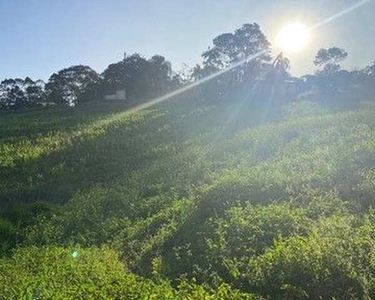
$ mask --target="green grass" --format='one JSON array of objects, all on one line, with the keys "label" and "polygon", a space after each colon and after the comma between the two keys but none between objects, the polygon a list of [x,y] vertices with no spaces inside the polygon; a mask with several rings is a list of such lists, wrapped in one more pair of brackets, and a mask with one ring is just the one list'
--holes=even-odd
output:
[{"label": "green grass", "polygon": [[[72,299],[81,287],[82,299],[147,299],[145,294],[156,295],[148,299],[242,299],[256,297],[279,299],[368,299],[375,297],[375,228],[372,209],[375,193],[375,108],[365,104],[349,110],[340,110],[309,103],[295,103],[281,109],[273,103],[255,103],[245,97],[228,103],[204,102],[187,98],[162,104],[153,109],[129,114],[123,105],[111,103],[68,109],[56,109],[0,114],[0,180],[1,216],[0,223],[1,245],[0,274],[13,274],[1,291],[9,298],[34,299],[39,292],[39,299]],[[96,263],[91,266],[84,263],[73,266],[67,255],[77,247]],[[62,288],[71,274],[78,275],[67,291]],[[55,272],[56,284],[47,284],[48,272]],[[105,294],[98,296],[98,281],[105,286]],[[64,259],[48,263],[51,255],[62,255]],[[108,256],[101,258],[99,249],[107,249]],[[131,286],[141,294],[126,294]],[[113,276],[102,281],[103,273],[111,272]],[[32,266],[34,260],[45,267]],[[38,276],[37,284],[32,278]]]}]

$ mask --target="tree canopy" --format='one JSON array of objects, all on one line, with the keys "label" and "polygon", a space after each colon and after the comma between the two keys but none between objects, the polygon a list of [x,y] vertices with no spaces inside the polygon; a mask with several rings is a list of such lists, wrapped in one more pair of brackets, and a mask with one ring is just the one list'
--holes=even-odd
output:
[{"label": "tree canopy", "polygon": [[333,48],[325,49],[320,49],[317,53],[314,60],[314,64],[319,67],[323,67],[323,68],[320,72],[323,74],[329,75],[334,73],[340,70],[341,68],[340,62],[341,62],[347,58],[348,54],[344,49],[336,47],[331,47]]},{"label": "tree canopy", "polygon": [[218,36],[213,39],[213,47],[210,48],[202,54],[203,62],[203,67],[196,68],[195,72],[195,76],[205,76],[216,71],[224,69],[239,62],[244,61],[234,72],[237,73],[242,72],[244,76],[249,76],[251,74],[254,78],[263,64],[270,61],[271,59],[270,53],[271,45],[257,23],[250,24],[245,24],[233,33],[225,33]]},{"label": "tree canopy", "polygon": [[31,107],[49,104],[72,106],[83,103],[102,100],[107,95],[115,94],[120,90],[125,90],[126,101],[133,104],[163,95],[184,85],[200,80],[218,72],[214,79],[205,82],[193,91],[196,98],[203,99],[219,99],[230,98],[230,94],[242,88],[252,89],[259,94],[257,98],[268,97],[265,92],[272,90],[276,97],[283,98],[277,93],[283,93],[288,89],[286,81],[293,81],[298,87],[294,89],[296,98],[298,92],[307,90],[315,87],[323,92],[334,91],[354,85],[363,85],[372,90],[375,82],[375,63],[361,70],[347,71],[342,69],[341,63],[348,57],[348,53],[343,49],[338,47],[323,48],[318,51],[313,62],[319,69],[314,76],[304,76],[299,79],[290,77],[290,60],[281,53],[274,58],[271,53],[271,44],[257,23],[247,23],[232,32],[222,33],[213,38],[211,46],[201,54],[202,62],[191,69],[178,72],[173,71],[171,63],[163,56],[156,54],[147,58],[138,53],[126,56],[120,61],[111,64],[100,74],[88,66],[78,65],[63,69],[51,75],[46,85],[40,81],[34,81],[28,77],[24,79],[17,78],[4,80],[0,85],[0,109],[14,109]]},{"label": "tree canopy", "polygon": [[40,80],[34,82],[31,78],[27,77],[24,80],[19,78],[13,79],[7,79],[3,80],[0,84],[0,108],[7,109],[13,109],[26,108],[33,107],[41,105],[45,102],[44,82]]},{"label": "tree canopy", "polygon": [[77,99],[83,94],[87,87],[100,81],[100,75],[95,71],[89,67],[81,65],[78,65],[67,68],[61,70],[57,73],[53,74],[46,85],[46,91],[49,102],[53,102],[58,104],[71,105],[76,104]]}]

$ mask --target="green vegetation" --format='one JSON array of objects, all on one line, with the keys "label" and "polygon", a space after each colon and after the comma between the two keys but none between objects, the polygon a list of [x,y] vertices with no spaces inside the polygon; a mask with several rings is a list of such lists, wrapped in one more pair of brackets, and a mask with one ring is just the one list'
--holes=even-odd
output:
[{"label": "green vegetation", "polygon": [[159,279],[154,282],[150,280],[140,278],[128,272],[124,266],[118,259],[116,253],[106,248],[92,248],[88,250],[80,249],[70,249],[58,247],[38,248],[33,247],[16,251],[11,259],[2,260],[0,266],[4,272],[0,289],[2,299],[138,299],[218,299],[245,299],[252,300],[257,298],[232,290],[227,284],[221,284],[217,289],[209,291],[201,286],[182,280],[177,290],[164,280]]},{"label": "green vegetation", "polygon": [[306,101],[292,103],[285,107],[256,102],[238,95],[230,102],[197,101],[194,97],[181,98],[158,106],[153,109],[129,114],[123,105],[114,103],[86,105],[74,108],[54,108],[0,114],[0,183],[1,215],[0,299],[309,299],[375,299],[375,213],[372,209],[375,195],[375,111],[373,105],[364,103],[359,107],[345,110],[336,105],[324,106]]}]

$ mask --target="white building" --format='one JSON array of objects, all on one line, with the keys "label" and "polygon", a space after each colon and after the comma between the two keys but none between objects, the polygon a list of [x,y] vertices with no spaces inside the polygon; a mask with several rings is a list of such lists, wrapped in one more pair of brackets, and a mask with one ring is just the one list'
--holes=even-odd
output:
[{"label": "white building", "polygon": [[111,94],[108,94],[104,95],[104,100],[126,100],[126,93],[125,89],[121,89],[123,90],[116,90],[115,93]]}]

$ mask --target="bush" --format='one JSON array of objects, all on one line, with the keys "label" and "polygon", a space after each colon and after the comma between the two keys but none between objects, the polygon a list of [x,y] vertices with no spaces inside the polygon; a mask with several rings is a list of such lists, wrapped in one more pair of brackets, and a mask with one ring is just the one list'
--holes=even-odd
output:
[{"label": "bush", "polygon": [[274,246],[262,255],[252,260],[248,266],[247,278],[249,283],[248,290],[256,291],[273,299],[375,299],[375,252],[373,246],[373,240],[375,236],[375,228],[371,219],[367,219],[360,223],[352,217],[336,217],[323,220],[312,234],[307,237],[295,236],[276,242]]},{"label": "bush", "polygon": [[76,248],[46,247],[41,248],[34,247],[18,249],[11,258],[0,260],[0,272],[1,276],[0,287],[0,299],[35,299],[44,300],[51,299],[55,300],[62,299],[124,299],[128,300],[147,299],[167,299],[171,300],[180,299],[188,300],[215,299],[261,299],[231,289],[228,285],[222,284],[215,290],[209,290],[192,282],[182,281],[178,289],[173,289],[168,282],[159,278],[155,281],[138,277],[126,270],[125,265],[118,259],[118,255],[107,247],[86,249]]},{"label": "bush", "polygon": [[9,252],[9,250],[16,246],[18,235],[17,229],[9,222],[1,218],[0,219],[0,256]]}]

